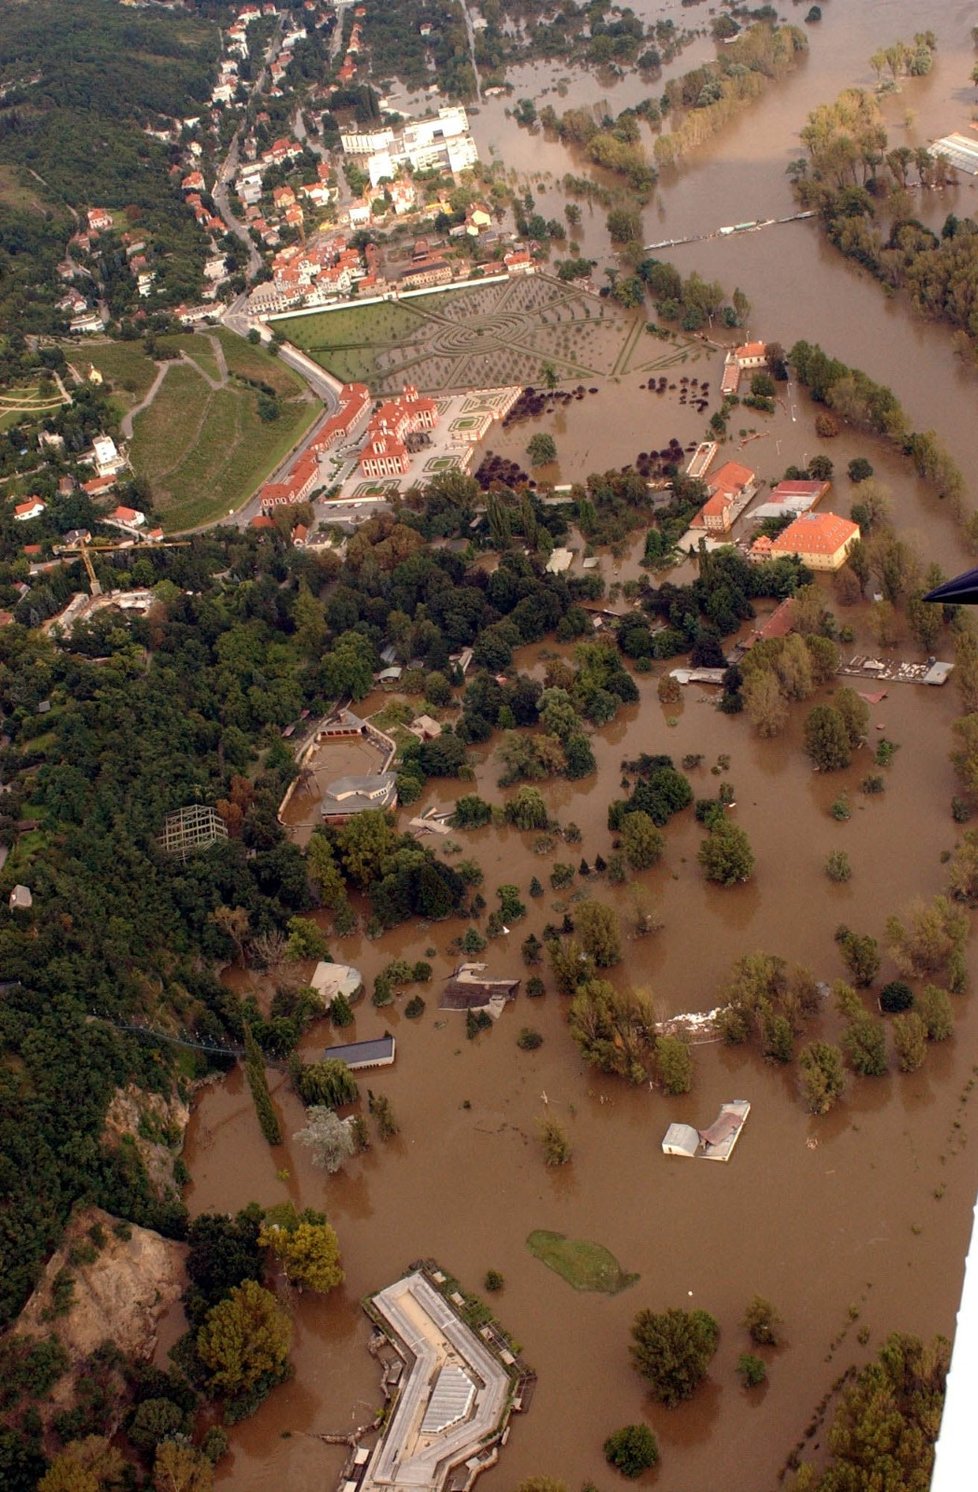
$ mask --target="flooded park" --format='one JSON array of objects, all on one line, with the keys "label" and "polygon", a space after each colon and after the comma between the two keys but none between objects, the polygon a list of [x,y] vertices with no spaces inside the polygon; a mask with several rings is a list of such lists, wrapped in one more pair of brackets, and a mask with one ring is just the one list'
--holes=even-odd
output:
[{"label": "flooded park", "polygon": [[[763,949],[832,982],[846,972],[833,934],[841,923],[884,940],[886,917],[946,886],[945,856],[954,847],[952,723],[961,710],[956,690],[894,684],[871,710],[870,742],[844,772],[814,775],[802,748],[802,707],[777,739],[759,740],[744,717],[720,714],[710,688],[689,684],[679,705],[659,704],[656,674],[637,675],[640,699],[591,736],[598,770],[585,780],[542,785],[552,815],[581,829],[580,846],[536,851],[533,834],[496,826],[452,833],[463,856],[479,861],[491,905],[497,885],[546,881],[554,859],[609,855],[608,803],[619,795],[623,763],[643,753],[702,758],[689,773],[697,798],[728,781],[757,862],[751,882],[727,889],[707,884],[695,857],[704,832],[687,811],[669,823],[663,860],[620,888],[596,879],[528,903],[528,916],[481,954],[491,974],[524,979],[524,988],[490,1029],[469,1041],[462,1013],[438,1010],[438,991],[455,966],[462,921],[404,925],[376,939],[330,936],[332,957],[363,970],[366,988],[393,957],[431,962],[422,1018],[405,1020],[402,1000],[376,1010],[365,996],[343,1041],[396,1034],[397,1063],[360,1080],[390,1098],[401,1132],[327,1178],[292,1139],[305,1112],[283,1073],[268,1074],[286,1142],[273,1150],[263,1140],[240,1072],[201,1088],[185,1146],[190,1212],[291,1201],[325,1210],[340,1236],[346,1282],[326,1300],[295,1297],[294,1377],[236,1429],[217,1483],[240,1492],[334,1486],[346,1451],[319,1438],[365,1424],[381,1402],[361,1301],[422,1257],[436,1257],[474,1292],[490,1268],[506,1280],[493,1305],[539,1376],[531,1411],[515,1423],[499,1464],[479,1481],[485,1492],[505,1492],[533,1474],[609,1487],[601,1442],[622,1424],[647,1421],[660,1439],[659,1492],[772,1492],[791,1450],[825,1448],[816,1409],[848,1364],[866,1362],[890,1331],[952,1334],[978,1174],[975,1146],[976,994],[954,996],[954,1039],[932,1047],[920,1071],[850,1079],[843,1101],[824,1119],[805,1113],[795,1066],[769,1066],[751,1049],[697,1044],[693,1090],[679,1099],[601,1075],[583,1062],[567,1028],[564,996],[527,997],[519,942],[571,907],[578,888],[618,909],[627,940],[612,981],[651,994],[660,1017],[714,1008],[736,957]],[[823,243],[814,224],[801,223],[662,251],[680,269],[743,288],[752,303],[751,333],[789,345],[803,336],[893,389],[916,429],[936,428],[968,479],[978,463],[977,376],[954,355],[949,330],[922,320]],[[920,3],[830,0],[805,61],[659,188],[643,214],[647,242],[712,232],[720,225],[794,210],[786,171],[808,111],[851,84],[871,85],[870,53],[921,26]],[[634,461],[639,451],[700,438],[708,416],[653,392],[639,372],[533,424],[557,440],[556,482]],[[629,1326],[642,1307],[702,1306],[720,1321],[720,1346],[705,1384],[678,1410],[653,1405],[629,1362]],[[890,133],[912,146],[965,125],[973,102],[968,8],[948,5],[925,19],[939,34],[936,68],[883,102]],[[829,446],[837,474],[864,455],[893,491],[893,525],[950,574],[973,563],[951,516],[893,452],[844,430]],[[793,383],[771,418],[745,410],[724,452],[772,480],[819,449],[811,405]],[[517,127],[501,97],[472,113],[479,149],[536,182],[538,211],[559,217],[569,150]],[[638,1280],[616,1296],[575,1292],[531,1255],[525,1239],[536,1228],[602,1243]],[[735,1096],[750,1100],[751,1117],[729,1166],[697,1166],[663,1156],[659,1145],[669,1122],[703,1123]],[[739,1320],[755,1292],[774,1301],[785,1320],[785,1343],[767,1354],[768,1384],[746,1391],[734,1370],[749,1342]],[[473,752],[475,781],[430,783],[412,815],[471,791],[501,803],[499,736]],[[649,90],[634,77],[608,88],[596,75],[573,76],[565,106],[606,96],[618,110]],[[975,211],[975,186],[968,178],[919,205],[926,222]],[[574,1149],[568,1166],[545,1167],[536,1130],[541,1117],[558,1118]],[[858,790],[880,735],[899,746],[881,795]],[[636,881],[649,893],[663,926],[649,937],[628,936]],[[561,70],[541,65],[513,78],[515,95],[549,99]],[[640,577],[641,540],[619,557],[600,556],[606,582]],[[582,252],[608,261],[603,210],[584,213]],[[552,642],[521,650],[513,664],[538,678],[563,648]],[[490,437],[495,452],[520,461],[530,428],[520,424]],[[866,606],[834,608],[854,633],[853,652],[870,650]],[[685,370],[719,389],[722,352],[700,350]],[[826,856],[841,848],[850,856],[852,879],[835,885],[825,875]],[[829,1002],[811,1033],[836,1041],[840,1024]],[[332,1040],[322,1021],[303,1040],[307,1061]],[[853,493],[842,475],[827,506],[846,513]],[[391,697],[378,692],[356,706],[364,719],[385,708]],[[670,68],[679,73],[707,52],[698,40]],[[537,1051],[516,1047],[524,1025],[543,1035]],[[852,818],[837,823],[829,809],[845,790]],[[907,638],[896,651],[920,660]]]}]

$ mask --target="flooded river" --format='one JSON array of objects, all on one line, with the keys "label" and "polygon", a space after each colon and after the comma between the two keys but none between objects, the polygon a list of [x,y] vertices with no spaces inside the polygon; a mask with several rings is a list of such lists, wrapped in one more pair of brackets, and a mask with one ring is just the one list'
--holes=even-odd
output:
[{"label": "flooded river", "polygon": [[[274,1152],[263,1142],[240,1074],[202,1090],[187,1139],[191,1211],[291,1199],[326,1210],[341,1236],[347,1283],[328,1300],[296,1299],[295,1378],[234,1433],[218,1482],[241,1492],[332,1488],[343,1454],[313,1437],[365,1423],[379,1396],[359,1301],[421,1256],[433,1256],[476,1291],[489,1267],[505,1276],[497,1311],[540,1376],[532,1407],[480,1488],[505,1492],[533,1473],[610,1486],[600,1444],[619,1425],[646,1419],[661,1440],[660,1492],[775,1492],[779,1470],[839,1372],[872,1353],[889,1330],[951,1333],[978,1173],[969,1090],[978,1035],[978,1000],[955,998],[955,1039],[932,1049],[920,1073],[857,1081],[828,1118],[811,1120],[796,1095],[797,1074],[716,1044],[697,1047],[694,1091],[679,1101],[601,1077],[584,1067],[567,1032],[562,997],[518,998],[492,1030],[469,1042],[461,1015],[437,1011],[439,983],[454,963],[449,944],[465,924],[402,927],[380,941],[335,939],[332,952],[372,976],[392,957],[430,958],[436,972],[420,1022],[361,1002],[351,1038],[395,1032],[398,1062],[361,1082],[390,1096],[402,1133],[327,1179],[292,1140]],[[942,853],[952,847],[950,727],[959,707],[954,691],[895,685],[871,713],[872,731],[900,744],[881,797],[858,792],[870,762],[864,750],[846,773],[814,777],[800,748],[801,706],[779,740],[756,741],[745,719],[714,712],[706,689],[688,688],[679,707],[662,708],[646,675],[640,700],[594,737],[598,774],[546,788],[554,814],[581,827],[582,843],[535,855],[532,836],[495,828],[453,836],[484,867],[489,905],[499,883],[546,879],[552,861],[608,856],[607,802],[617,794],[622,761],[643,751],[704,755],[691,777],[699,797],[729,779],[757,860],[754,881],[731,891],[706,886],[695,859],[702,832],[687,812],[669,826],[664,861],[641,876],[664,923],[658,935],[630,941],[613,978],[652,992],[661,1014],[712,1007],[733,959],[757,948],[781,954],[830,981],[844,972],[832,934],[840,922],[882,938],[887,914],[943,887]],[[808,61],[660,192],[645,213],[650,241],[791,210],[783,172],[808,109],[852,82],[870,82],[865,61],[875,48],[930,24],[940,36],[935,72],[887,104],[889,118],[910,144],[965,124],[971,101],[970,7],[829,0]],[[978,461],[973,376],[959,369],[946,330],[916,320],[800,225],[673,250],[675,263],[747,290],[755,334],[791,341],[805,335],[893,386],[917,426],[935,425],[967,473]],[[635,457],[639,450],[698,435],[701,423],[631,378],[553,420],[564,481]],[[651,1404],[628,1362],[629,1323],[640,1307],[704,1306],[721,1322],[721,1343],[707,1382],[688,1405],[670,1413]],[[838,470],[863,453],[894,488],[896,522],[949,571],[968,563],[952,523],[895,457],[843,435],[827,446]],[[530,1256],[524,1239],[536,1227],[603,1242],[640,1281],[617,1297],[577,1294]],[[709,1123],[722,1100],[745,1096],[754,1109],[728,1168],[665,1159],[658,1145],[670,1119]],[[807,404],[791,390],[777,416],[744,418],[764,436],[730,452],[770,477],[817,448]],[[738,1321],[755,1291],[771,1298],[785,1315],[785,1346],[769,1355],[767,1388],[742,1391],[734,1365],[749,1343]],[[556,176],[568,169],[512,125],[495,99],[475,121],[480,140],[522,171],[544,160]],[[560,915],[569,895],[549,893],[484,954],[493,972],[525,977],[518,942]],[[565,1125],[575,1152],[569,1167],[546,1170],[535,1132],[544,1113]],[[497,739],[476,763],[476,790],[499,801]],[[272,1089],[288,1137],[303,1123],[300,1103],[273,1072]],[[824,877],[825,856],[836,847],[849,852],[853,879],[838,887]],[[630,917],[630,891],[592,882],[587,889]],[[970,182],[939,202],[938,212],[973,210]],[[437,783],[419,806],[447,803],[470,784]],[[514,1039],[525,1024],[544,1034],[537,1052],[520,1052]],[[530,431],[520,426],[492,443],[519,455]],[[848,787],[854,815],[839,825],[827,809]],[[525,650],[519,666],[539,671],[553,646]],[[309,1059],[331,1038],[322,1027],[306,1037]],[[846,512],[851,493],[843,477],[833,505]],[[843,613],[864,641],[864,616]],[[724,753],[730,770],[710,773]]]}]

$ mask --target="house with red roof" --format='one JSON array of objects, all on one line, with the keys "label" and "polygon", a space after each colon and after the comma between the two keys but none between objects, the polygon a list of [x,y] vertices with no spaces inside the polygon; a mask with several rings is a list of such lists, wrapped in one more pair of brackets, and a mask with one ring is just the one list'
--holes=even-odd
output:
[{"label": "house with red roof", "polygon": [[116,482],[115,476],[96,477],[82,484],[82,489],[89,497],[96,499],[106,496],[115,488]]},{"label": "house with red roof", "polygon": [[708,484],[709,498],[692,521],[691,527],[705,529],[711,533],[728,533],[733,522],[756,491],[756,473],[740,463],[728,461],[709,477]]},{"label": "house with red roof", "polygon": [[862,534],[857,524],[836,514],[808,512],[799,516],[771,542],[771,557],[796,556],[810,569],[817,571],[838,571],[845,562],[853,546]]},{"label": "house with red roof", "polygon": [[46,503],[38,497],[34,496],[15,506],[13,516],[16,521],[30,521],[41,516],[46,511]]},{"label": "house with red roof", "polygon": [[758,369],[765,366],[767,361],[766,346],[763,342],[751,342],[737,347],[733,353],[738,366],[742,370]]},{"label": "house with red roof", "polygon": [[199,192],[205,190],[205,180],[202,173],[198,170],[194,170],[182,179],[180,188],[186,192]]},{"label": "house with red roof", "polygon": [[113,215],[105,208],[91,208],[86,214],[90,231],[95,233],[111,229],[113,225]]},{"label": "house with red roof", "polygon": [[123,525],[134,528],[138,528],[145,524],[145,513],[124,505],[120,505],[107,516],[105,521]]},{"label": "house with red roof", "polygon": [[504,256],[503,263],[509,275],[534,273],[534,262],[531,253],[525,249],[508,251]]}]

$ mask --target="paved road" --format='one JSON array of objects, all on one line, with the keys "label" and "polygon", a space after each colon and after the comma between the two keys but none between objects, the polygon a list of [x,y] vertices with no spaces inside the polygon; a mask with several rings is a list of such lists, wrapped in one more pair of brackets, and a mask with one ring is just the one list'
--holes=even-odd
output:
[{"label": "paved road", "polygon": [[[262,260],[247,228],[235,215],[231,206],[229,192],[236,173],[239,160],[239,143],[244,126],[243,122],[238,128],[231,142],[227,155],[218,170],[212,195],[218,211],[232,235],[239,239],[248,250],[248,263],[245,275],[249,282],[254,279],[262,266]],[[252,99],[261,92],[265,84],[268,67],[278,47],[281,30],[285,19],[278,22],[265,53],[261,70],[255,80],[251,93]]]},{"label": "paved road", "polygon": [[249,282],[253,280],[262,267],[262,260],[247,228],[235,215],[231,206],[229,190],[237,169],[238,160],[239,131],[233,138],[228,154],[221,166],[213,190],[213,199],[218,212],[232,234],[247,248],[248,261],[245,273]]}]

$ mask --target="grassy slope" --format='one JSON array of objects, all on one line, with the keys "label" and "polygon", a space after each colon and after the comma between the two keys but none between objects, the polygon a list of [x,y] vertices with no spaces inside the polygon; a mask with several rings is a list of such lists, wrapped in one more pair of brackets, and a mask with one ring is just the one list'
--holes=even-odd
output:
[{"label": "grassy slope", "polygon": [[224,350],[227,367],[230,374],[263,381],[273,388],[280,398],[288,398],[301,394],[305,386],[301,378],[285,364],[262,348],[252,345],[223,326],[213,330]]},{"label": "grassy slope", "polygon": [[194,370],[183,363],[171,366],[153,403],[136,418],[130,456],[136,474],[149,480],[157,510],[167,530],[190,527],[216,519],[245,501],[301,437],[318,412],[319,406],[311,401],[284,402],[279,420],[265,425],[257,415],[255,391],[234,383],[214,392]]}]

